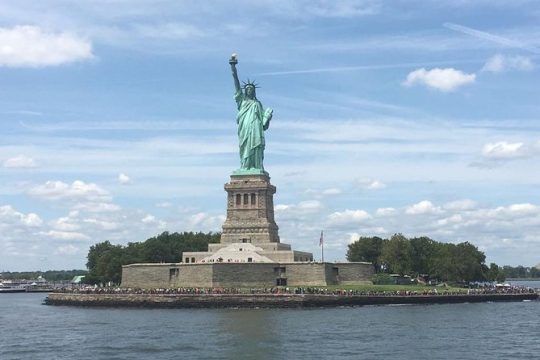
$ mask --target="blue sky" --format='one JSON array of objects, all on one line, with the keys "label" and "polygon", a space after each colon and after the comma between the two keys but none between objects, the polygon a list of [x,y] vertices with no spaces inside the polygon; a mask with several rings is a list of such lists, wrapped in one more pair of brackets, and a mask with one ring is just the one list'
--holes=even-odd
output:
[{"label": "blue sky", "polygon": [[23,270],[84,268],[88,246],[106,240],[119,244],[143,240],[164,231],[220,231],[226,209],[224,184],[238,163],[233,84],[227,59],[234,52],[238,54],[240,79],[255,79],[261,86],[257,94],[263,105],[274,108],[274,117],[266,136],[265,166],[278,190],[275,198],[276,216],[282,241],[319,255],[319,231],[325,230],[326,259],[344,260],[347,244],[359,236],[424,235],[446,242],[470,241],[486,253],[489,262],[530,266],[540,262],[540,174],[539,170],[540,136],[538,92],[540,53],[540,3],[533,1],[256,1],[115,1],[0,1],[0,270]]}]

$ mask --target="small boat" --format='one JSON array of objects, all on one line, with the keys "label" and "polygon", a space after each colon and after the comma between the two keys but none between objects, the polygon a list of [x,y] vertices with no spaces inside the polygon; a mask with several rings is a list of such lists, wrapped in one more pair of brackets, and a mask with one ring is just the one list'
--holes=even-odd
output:
[{"label": "small boat", "polygon": [[10,285],[4,283],[0,283],[0,293],[15,293],[26,292],[26,288],[28,286],[24,284]]}]

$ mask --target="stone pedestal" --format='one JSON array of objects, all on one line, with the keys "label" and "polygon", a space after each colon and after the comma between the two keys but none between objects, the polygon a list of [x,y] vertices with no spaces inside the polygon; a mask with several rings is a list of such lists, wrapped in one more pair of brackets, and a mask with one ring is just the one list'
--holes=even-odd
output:
[{"label": "stone pedestal", "polygon": [[278,227],[274,219],[274,211],[273,196],[277,189],[270,183],[270,179],[267,173],[262,174],[232,173],[230,182],[224,185],[227,193],[227,216],[222,228],[220,243],[208,244],[208,252],[183,252],[183,261],[187,263],[280,263],[309,262],[313,261],[312,253],[292,250],[290,245],[281,243],[278,233]]},{"label": "stone pedestal", "polygon": [[268,175],[231,175],[231,181],[224,186],[228,194],[227,199],[227,217],[222,227],[221,244],[242,243],[262,244],[275,243],[279,243],[278,227],[274,219],[274,213],[273,196],[276,191],[276,187],[270,184],[270,179]]}]

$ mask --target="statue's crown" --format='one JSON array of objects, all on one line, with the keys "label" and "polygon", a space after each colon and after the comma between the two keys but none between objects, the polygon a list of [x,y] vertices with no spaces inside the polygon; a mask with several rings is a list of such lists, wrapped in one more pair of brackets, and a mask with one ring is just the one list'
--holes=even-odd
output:
[{"label": "statue's crown", "polygon": [[257,83],[250,81],[248,78],[247,82],[244,82],[243,80],[243,88],[245,89],[247,87],[259,88],[258,84],[255,84]]}]

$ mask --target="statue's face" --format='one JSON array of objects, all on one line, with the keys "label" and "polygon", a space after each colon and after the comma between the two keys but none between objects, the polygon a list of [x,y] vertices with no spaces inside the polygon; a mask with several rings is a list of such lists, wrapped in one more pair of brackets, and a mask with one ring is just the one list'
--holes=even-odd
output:
[{"label": "statue's face", "polygon": [[245,89],[245,93],[248,98],[253,99],[255,96],[255,88],[252,86],[247,86]]}]

